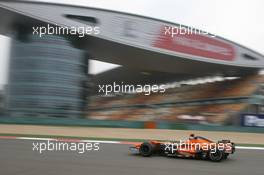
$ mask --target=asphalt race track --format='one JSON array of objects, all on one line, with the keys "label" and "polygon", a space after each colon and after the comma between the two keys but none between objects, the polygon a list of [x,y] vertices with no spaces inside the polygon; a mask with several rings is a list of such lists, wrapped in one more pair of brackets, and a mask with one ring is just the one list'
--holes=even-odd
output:
[{"label": "asphalt race track", "polygon": [[215,163],[208,161],[175,158],[159,157],[144,158],[139,156],[131,155],[128,151],[129,145],[107,144],[100,144],[100,151],[87,152],[83,154],[69,151],[45,152],[41,154],[38,152],[32,150],[33,146],[32,145],[33,140],[18,140],[0,139],[0,174],[3,175],[77,175],[81,174],[90,175],[133,175],[137,174],[152,175],[170,175],[174,174],[187,175],[227,175],[231,174],[248,175],[263,174],[264,166],[264,150],[237,150],[236,154],[231,156],[228,160],[220,163]]}]

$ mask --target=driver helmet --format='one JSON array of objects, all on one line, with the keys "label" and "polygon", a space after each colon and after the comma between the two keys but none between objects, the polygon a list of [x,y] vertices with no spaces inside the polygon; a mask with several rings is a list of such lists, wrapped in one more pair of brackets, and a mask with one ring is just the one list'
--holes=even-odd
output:
[{"label": "driver helmet", "polygon": [[195,135],[194,134],[190,134],[189,139],[190,140],[191,140],[195,139]]}]

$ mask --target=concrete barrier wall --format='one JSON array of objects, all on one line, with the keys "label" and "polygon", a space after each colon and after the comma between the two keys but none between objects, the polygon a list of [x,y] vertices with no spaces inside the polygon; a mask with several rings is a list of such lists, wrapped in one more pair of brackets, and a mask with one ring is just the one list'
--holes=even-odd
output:
[{"label": "concrete barrier wall", "polygon": [[57,118],[23,117],[16,117],[18,118],[10,117],[0,117],[0,124],[19,124],[38,125],[42,125],[65,126],[72,126],[95,127],[100,127],[123,128],[135,128],[162,129],[185,130],[190,130],[219,131],[242,132],[260,133],[264,133],[264,128],[250,127],[228,126],[212,125],[190,124],[183,123],[163,122],[155,122],[133,121],[121,121],[99,120],[80,119],[62,118]]}]

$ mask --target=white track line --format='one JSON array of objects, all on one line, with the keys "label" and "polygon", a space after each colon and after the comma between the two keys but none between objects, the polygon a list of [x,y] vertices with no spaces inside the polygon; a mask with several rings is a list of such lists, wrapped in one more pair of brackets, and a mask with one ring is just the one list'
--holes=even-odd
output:
[{"label": "white track line", "polygon": [[59,137],[59,139],[49,138],[43,138],[27,137],[18,137],[15,139],[24,140],[32,140],[47,141],[61,141],[61,142],[65,141],[68,142],[66,141],[79,142],[89,142],[104,143],[117,144],[121,144],[121,142],[115,141],[111,141],[95,140],[88,140],[72,139],[64,138],[60,139]]},{"label": "white track line", "polygon": [[41,140],[45,141],[50,140],[50,141],[54,141],[57,139],[49,138],[41,138],[27,137],[17,137],[17,139],[24,140]]},{"label": "white track line", "polygon": [[82,142],[90,142],[103,143],[117,144],[121,144],[121,142],[117,141],[108,141],[94,140],[79,140]]},{"label": "white track line", "polygon": [[254,150],[264,150],[264,147],[250,147],[240,146],[236,146],[236,149],[241,149]]}]

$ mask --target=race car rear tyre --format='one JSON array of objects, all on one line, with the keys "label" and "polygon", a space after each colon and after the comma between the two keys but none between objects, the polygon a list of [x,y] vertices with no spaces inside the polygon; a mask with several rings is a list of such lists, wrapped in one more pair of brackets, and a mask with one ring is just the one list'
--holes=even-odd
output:
[{"label": "race car rear tyre", "polygon": [[139,151],[142,156],[147,157],[151,156],[153,154],[154,150],[154,145],[148,142],[145,142],[141,144]]},{"label": "race car rear tyre", "polygon": [[220,162],[224,157],[224,152],[219,150],[212,150],[210,151],[208,156],[211,161],[216,162]]},{"label": "race car rear tyre", "polygon": [[229,154],[228,153],[224,153],[223,158],[223,160],[226,160],[228,158]]},{"label": "race car rear tyre", "polygon": [[222,140],[217,142],[221,143],[231,143],[231,141],[229,140]]},{"label": "race car rear tyre", "polygon": [[235,147],[235,143],[232,143],[232,154],[235,152],[236,148]]}]

